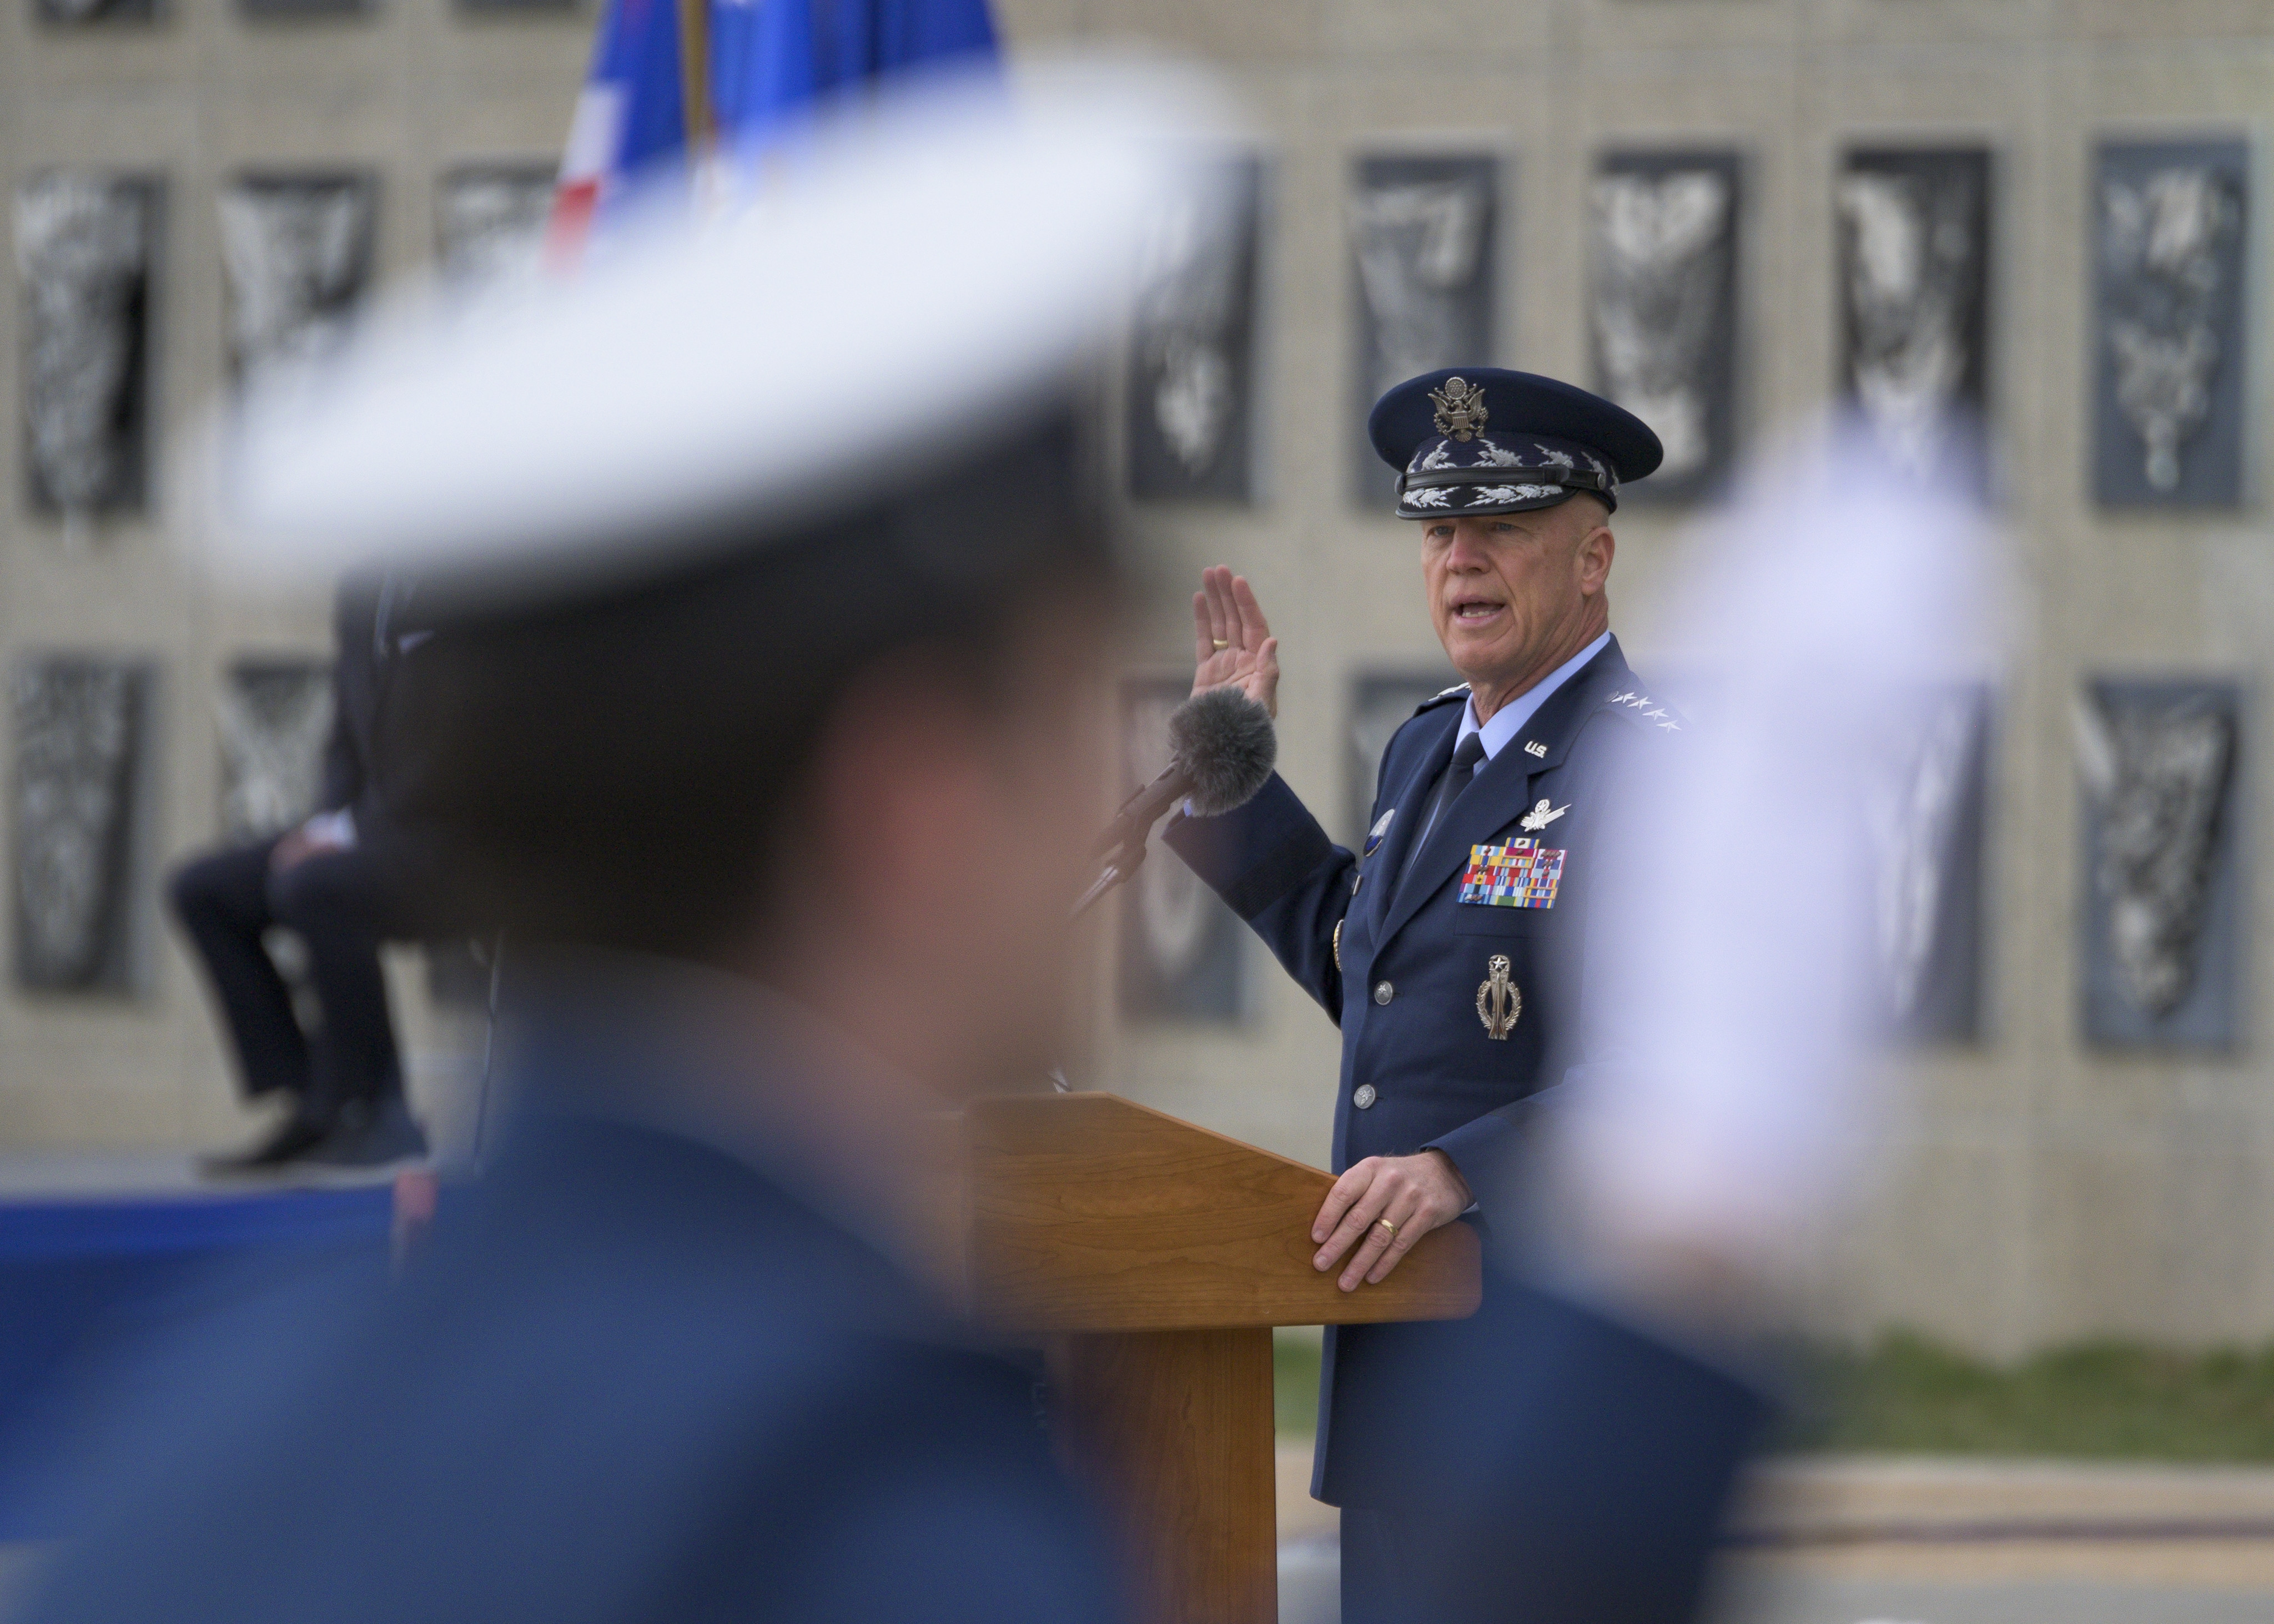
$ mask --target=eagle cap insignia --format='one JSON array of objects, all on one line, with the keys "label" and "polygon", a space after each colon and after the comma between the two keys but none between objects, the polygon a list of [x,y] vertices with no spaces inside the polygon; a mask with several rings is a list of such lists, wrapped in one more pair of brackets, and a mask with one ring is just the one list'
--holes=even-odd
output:
[{"label": "eagle cap insignia", "polygon": [[1481,387],[1471,385],[1460,376],[1447,379],[1442,387],[1428,393],[1434,408],[1434,423],[1438,432],[1463,443],[1470,440],[1487,425],[1488,416]]}]

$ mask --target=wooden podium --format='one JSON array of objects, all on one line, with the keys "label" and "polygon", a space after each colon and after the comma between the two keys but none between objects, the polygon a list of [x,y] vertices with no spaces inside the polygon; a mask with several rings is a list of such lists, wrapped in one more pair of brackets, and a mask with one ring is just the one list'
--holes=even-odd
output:
[{"label": "wooden podium", "polygon": [[1116,1522],[1140,1624],[1271,1624],[1277,1618],[1272,1327],[1462,1318],[1476,1312],[1481,1289],[1479,1241],[1469,1225],[1450,1225],[1425,1236],[1387,1281],[1345,1293],[1312,1265],[1311,1222],[1334,1180],[1329,1174],[1106,1094],[983,1099],[963,1114],[967,1275],[976,1318],[992,1331],[1039,1337],[1047,1347],[1057,1431],[1073,1468],[1092,1484]]}]

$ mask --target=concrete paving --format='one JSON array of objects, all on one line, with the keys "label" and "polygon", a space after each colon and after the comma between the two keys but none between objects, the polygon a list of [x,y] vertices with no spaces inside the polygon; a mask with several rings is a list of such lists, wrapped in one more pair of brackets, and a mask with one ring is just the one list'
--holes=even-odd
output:
[{"label": "concrete paving", "polygon": [[[1714,1624],[2263,1624],[2274,1616],[2274,1593],[2165,1584],[2140,1586],[2106,1581],[1884,1582],[1779,1571],[1732,1581]],[[1283,1624],[1293,1624],[1283,1609]]]},{"label": "concrete paving", "polygon": [[1878,1536],[2016,1538],[2035,1532],[2071,1538],[2097,1528],[2135,1538],[2154,1532],[2267,1536],[2274,1551],[2274,1470],[2265,1467],[1890,1456],[1784,1457],[1758,1467],[1736,1522],[1742,1534],[1818,1545]]},{"label": "concrete paving", "polygon": [[[2112,1466],[2067,1462],[1831,1459],[1774,1463],[1761,1470],[1736,1524],[1741,1538],[1788,1543],[1736,1549],[1721,1564],[1707,1624],[2268,1624],[2274,1620],[2274,1536],[2188,1537],[2182,1518],[2225,1528],[2274,1509],[2274,1471],[2254,1468]],[[1339,1624],[1336,1513],[1308,1499],[1308,1445],[1279,1447],[1280,1624]],[[0,1622],[38,1558],[34,1548],[0,1546]]]},{"label": "concrete paving", "polygon": [[71,1199],[107,1199],[242,1192],[242,1184],[234,1188],[201,1179],[193,1156],[177,1152],[15,1153],[0,1155],[0,1201],[43,1201]]},{"label": "concrete paving", "polygon": [[[1721,1565],[1709,1624],[2268,1624],[2274,1620],[2274,1470],[2260,1468],[1827,1456],[1776,1461],[1758,1469],[1734,1522],[1736,1545]],[[1339,1624],[1335,1512],[1307,1499],[1308,1445],[1284,1442],[1278,1453],[1282,1624]]]},{"label": "concrete paving", "polygon": [[196,1155],[183,1152],[117,1151],[114,1152],[36,1152],[0,1154],[0,1205],[77,1201],[102,1202],[196,1199],[233,1199],[279,1190],[353,1186],[389,1181],[396,1169],[343,1169],[303,1164],[258,1175],[213,1179],[201,1172]]}]

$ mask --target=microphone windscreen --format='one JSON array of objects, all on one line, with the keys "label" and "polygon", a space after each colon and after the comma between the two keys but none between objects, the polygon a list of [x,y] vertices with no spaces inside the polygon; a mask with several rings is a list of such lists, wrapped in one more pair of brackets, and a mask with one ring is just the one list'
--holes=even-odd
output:
[{"label": "microphone windscreen", "polygon": [[1269,711],[1235,686],[1226,685],[1204,691],[1182,703],[1168,718],[1168,730],[1173,761],[1193,780],[1189,799],[1193,814],[1211,817],[1229,812],[1253,798],[1268,782],[1276,763],[1276,730]]}]

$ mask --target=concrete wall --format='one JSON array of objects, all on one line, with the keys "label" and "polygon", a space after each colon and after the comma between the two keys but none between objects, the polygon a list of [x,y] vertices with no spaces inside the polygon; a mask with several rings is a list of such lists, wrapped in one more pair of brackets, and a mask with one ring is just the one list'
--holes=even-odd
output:
[{"label": "concrete wall", "polygon": [[[156,410],[165,444],[177,444],[223,386],[223,289],[217,207],[218,191],[242,172],[357,169],[379,177],[376,258],[380,279],[427,265],[434,252],[433,182],[441,170],[471,162],[557,159],[589,49],[591,13],[571,8],[471,14],[439,0],[381,3],[363,14],[251,19],[226,0],[172,0],[155,24],[41,25],[20,0],[0,9],[0,188],[12,205],[20,178],[53,165],[114,169],[162,175],[167,189],[157,285]],[[223,670],[246,655],[329,652],[328,606],[320,601],[222,595],[199,582],[175,548],[198,524],[196,493],[183,477],[162,472],[148,518],[94,521],[82,536],[31,513],[25,500],[19,282],[11,268],[0,312],[0,662],[10,670],[26,651],[87,650],[147,658],[157,665],[155,740],[132,925],[145,972],[133,996],[26,996],[0,973],[0,1146],[210,1144],[245,1131],[203,999],[172,931],[156,915],[156,876],[168,861],[216,839],[221,815],[215,706]],[[424,1004],[423,981],[406,960],[395,966],[417,1065],[440,1040]],[[0,761],[11,760],[8,709],[0,706]]]},{"label": "concrete wall", "polygon": [[[1255,578],[1284,646],[1284,748],[1289,778],[1340,827],[1347,680],[1359,668],[1435,665],[1410,532],[1346,497],[1352,288],[1341,214],[1351,161],[1363,152],[1495,150],[1509,162],[1499,258],[1500,363],[1587,378],[1585,201],[1595,154],[1610,147],[1730,146],[1747,156],[1738,354],[1742,416],[1751,444],[1830,398],[1836,359],[1833,176],[1852,143],[1980,141],[1995,151],[1992,390],[2001,516],[2016,535],[2034,597],[2032,628],[2000,700],[1993,762],[1987,1039],[1916,1062],[1917,1112],[1885,1155],[1886,1180],[1816,1310],[1828,1328],[1906,1321],[1993,1351],[2102,1329],[2183,1341],[2274,1336],[2274,1097],[2259,1031],[2232,1056],[2117,1056],[2086,1049],[2076,1016],[2079,831],[2067,708],[2086,673],[2182,671],[2263,680],[2274,582],[2262,501],[2211,516],[2112,515],[2090,501],[2088,184],[2092,143],[2105,133],[2259,133],[2274,108],[2274,21],[2245,0],[998,0],[1013,45],[1148,38],[1219,63],[1240,87],[1270,159],[1261,275],[1263,498],[1251,508],[1143,508],[1132,515],[1162,568],[1138,629],[1137,655],[1173,671],[1186,658],[1186,584],[1203,562],[1231,561]],[[222,381],[222,304],[215,190],[238,169],[352,165],[381,176],[380,263],[400,272],[432,255],[432,178],[456,162],[557,153],[588,43],[588,13],[471,17],[433,0],[403,0],[361,17],[252,23],[221,0],[181,0],[167,21],[65,32],[32,25],[22,0],[0,11],[0,184],[57,161],[162,171],[169,180],[158,382],[167,428],[184,427]],[[166,482],[154,521],[102,525],[79,546],[22,508],[16,301],[0,301],[0,663],[49,647],[140,651],[159,662],[162,725],[149,866],[213,838],[217,823],[213,703],[220,671],[243,653],[322,649],[320,605],[222,598],[192,581],[165,545],[193,522],[180,481]],[[212,1141],[239,1125],[201,998],[169,935],[146,916],[152,972],[139,996],[81,1002],[0,991],[0,1147]],[[1324,1160],[1337,1051],[1331,1025],[1255,951],[1248,1019],[1232,1027],[1103,1022],[1095,1080],[1291,1154]],[[1685,515],[1638,507],[1621,515],[1615,623],[1646,673]],[[2252,215],[2250,465],[2263,468],[2266,433],[2263,154]],[[2245,754],[2267,760],[2263,704]],[[2253,891],[2253,936],[2267,941],[2267,903]],[[2254,823],[2250,871],[2271,868]]]}]

